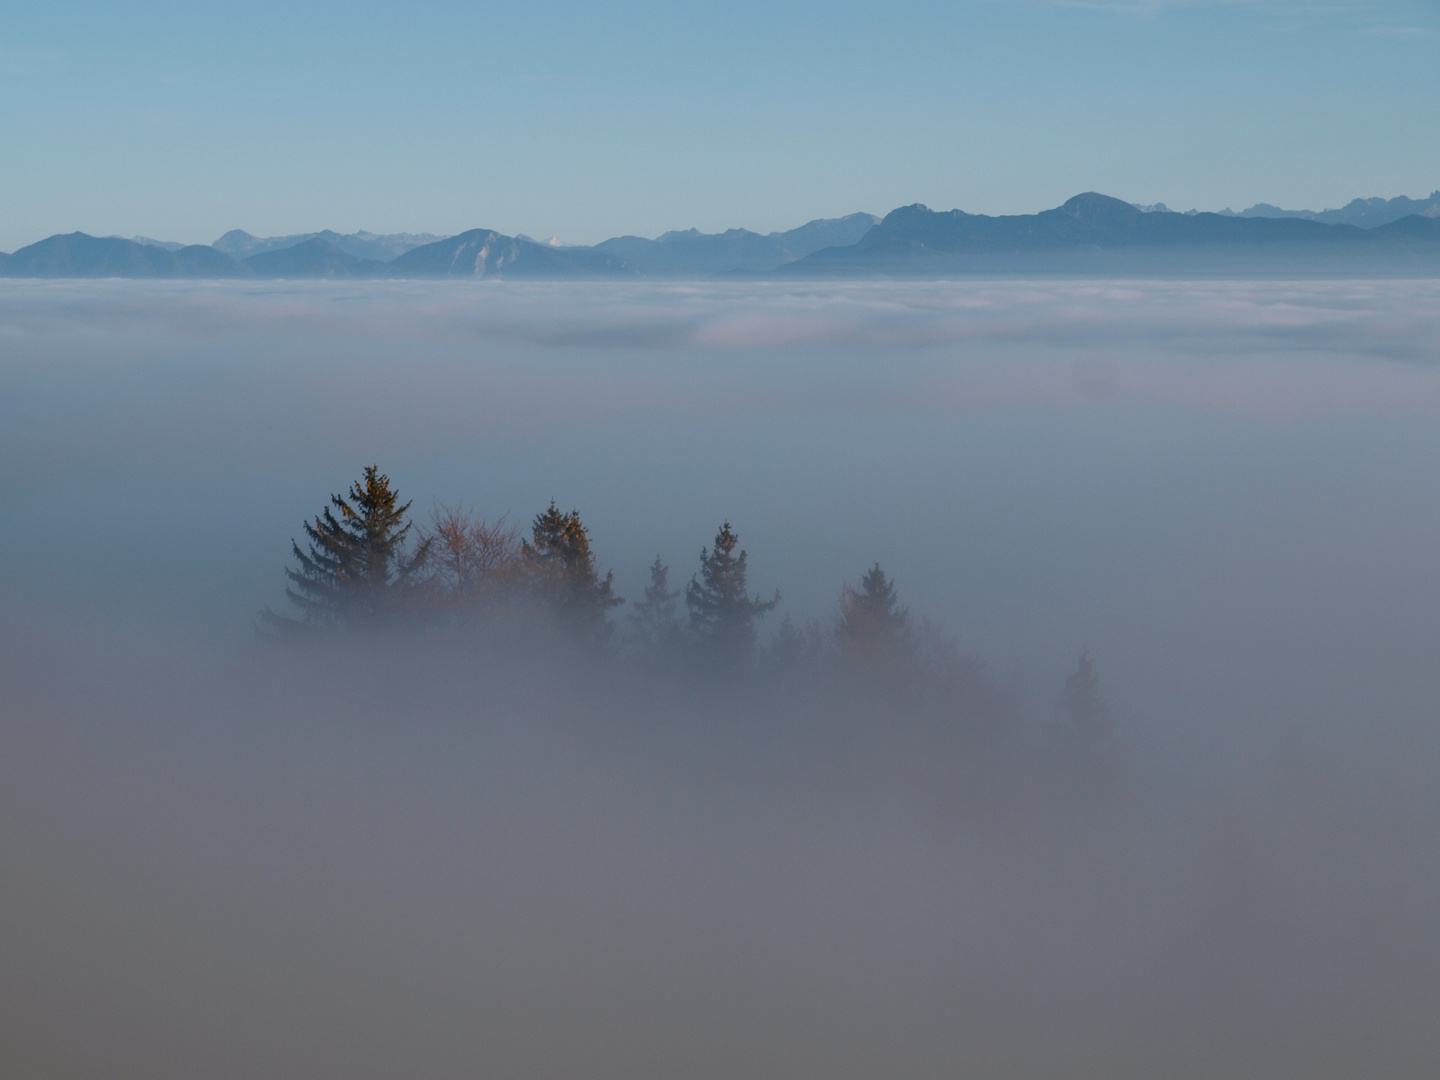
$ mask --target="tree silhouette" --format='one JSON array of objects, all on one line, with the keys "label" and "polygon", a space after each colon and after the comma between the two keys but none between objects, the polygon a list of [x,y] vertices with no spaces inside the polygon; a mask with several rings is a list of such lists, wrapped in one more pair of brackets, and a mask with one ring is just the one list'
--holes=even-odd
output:
[{"label": "tree silhouette", "polygon": [[658,554],[650,568],[650,580],[645,590],[644,599],[634,602],[629,622],[632,642],[641,654],[656,657],[675,644],[679,632],[676,601],[680,595],[679,590],[671,590],[668,585],[668,569]]},{"label": "tree silhouette", "polygon": [[731,660],[748,659],[754,647],[756,619],[774,609],[779,604],[780,596],[778,589],[773,599],[766,601],[749,597],[746,576],[747,552],[735,554],[738,539],[727,520],[716,536],[713,549],[702,549],[700,573],[692,578],[685,591],[691,629],[698,643],[713,655]]},{"label": "tree silhouette", "polygon": [[597,630],[604,624],[605,611],[624,602],[612,594],[613,573],[608,573],[603,580],[598,576],[587,530],[576,511],[561,513],[553,500],[547,510],[535,517],[532,528],[532,540],[523,546],[530,567],[533,581],[542,597],[557,614],[579,627]]},{"label": "tree silhouette", "polygon": [[913,650],[914,638],[910,627],[908,611],[899,605],[893,582],[888,579],[877,562],[863,577],[859,590],[846,584],[841,593],[839,613],[836,620],[836,642],[843,660],[849,665],[867,667],[890,666],[904,659]]},{"label": "tree silhouette", "polygon": [[374,465],[365,468],[362,479],[352,484],[347,496],[333,495],[319,516],[303,524],[308,550],[291,540],[295,567],[285,570],[290,583],[285,593],[299,613],[297,618],[264,611],[261,618],[274,628],[364,622],[398,614],[413,595],[414,580],[427,561],[431,541],[423,540],[410,552],[407,541],[412,524],[405,519],[411,503],[401,503],[388,478]]},{"label": "tree silhouette", "polygon": [[440,506],[433,511],[430,526],[419,529],[420,538],[431,545],[427,581],[434,599],[454,610],[472,609],[505,596],[522,580],[524,564],[522,540],[517,529],[508,525],[504,516],[492,523],[474,516],[462,507]]}]

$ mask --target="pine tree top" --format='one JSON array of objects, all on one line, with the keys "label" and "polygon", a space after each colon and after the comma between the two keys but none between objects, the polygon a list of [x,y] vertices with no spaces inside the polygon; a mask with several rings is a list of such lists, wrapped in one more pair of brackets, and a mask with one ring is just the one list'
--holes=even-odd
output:
[{"label": "pine tree top", "polygon": [[577,511],[561,512],[552,498],[550,506],[533,520],[531,541],[524,545],[525,555],[531,563],[535,584],[543,597],[561,614],[580,623],[595,626],[603,621],[605,611],[625,601],[613,595],[613,572],[601,579],[598,575],[588,533]]},{"label": "pine tree top", "polygon": [[754,645],[754,621],[779,605],[779,590],[770,601],[749,597],[747,581],[747,554],[743,549],[736,554],[738,536],[726,520],[716,536],[713,549],[702,549],[700,574],[692,578],[686,589],[686,599],[692,630],[701,643],[728,653],[748,653]]},{"label": "pine tree top", "polygon": [[333,494],[321,514],[303,524],[308,550],[292,540],[292,552],[296,565],[286,570],[288,599],[299,609],[298,620],[265,612],[264,620],[272,625],[342,623],[394,614],[429,554],[430,540],[422,541],[412,553],[407,548],[412,525],[406,518],[411,502],[402,503],[388,476],[373,465],[364,468],[361,480],[352,483],[346,495]]}]

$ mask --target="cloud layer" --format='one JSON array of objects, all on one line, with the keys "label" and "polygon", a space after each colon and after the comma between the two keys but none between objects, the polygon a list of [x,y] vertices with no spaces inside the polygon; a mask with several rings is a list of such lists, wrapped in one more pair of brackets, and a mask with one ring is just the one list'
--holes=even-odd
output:
[{"label": "cloud layer", "polygon": [[[0,1073],[66,1076],[699,1076],[1423,1077],[1440,1055],[1429,1004],[1440,973],[1437,741],[1440,516],[1432,463],[1440,458],[1440,289],[1433,283],[1112,283],[830,286],[305,286],[6,283],[0,299],[0,925]],[[827,617],[842,583],[880,559],[913,609],[960,637],[1016,720],[1003,754],[969,760],[905,708],[875,709],[839,681],[792,694],[618,679],[543,648],[466,638],[381,640],[283,658],[247,648],[255,611],[280,599],[290,536],[372,459],[426,512],[433,497],[524,523],[552,497],[580,509],[621,594],[632,596],[658,549],[683,582],[723,517],[739,528],[757,591],[781,588],[796,618]],[[1041,733],[1080,646],[1096,655],[1119,738],[1110,755],[1078,767],[1049,755]]]}]

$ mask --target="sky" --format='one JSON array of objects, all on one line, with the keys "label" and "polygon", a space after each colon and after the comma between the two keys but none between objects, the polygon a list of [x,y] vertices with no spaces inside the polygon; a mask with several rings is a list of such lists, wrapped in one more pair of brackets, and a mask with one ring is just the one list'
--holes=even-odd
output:
[{"label": "sky", "polygon": [[208,243],[233,227],[265,236],[326,229],[451,233],[478,226],[579,243],[677,228],[773,230],[860,210],[881,214],[909,202],[988,213],[1036,212],[1087,189],[1183,209],[1241,208],[1260,201],[1321,210],[1359,196],[1426,195],[1440,185],[1440,2],[1377,0],[1368,3],[1195,0],[1073,3],[1009,0],[676,3],[340,3],[54,2],[40,5],[4,0],[0,19],[0,251],[70,230]]}]

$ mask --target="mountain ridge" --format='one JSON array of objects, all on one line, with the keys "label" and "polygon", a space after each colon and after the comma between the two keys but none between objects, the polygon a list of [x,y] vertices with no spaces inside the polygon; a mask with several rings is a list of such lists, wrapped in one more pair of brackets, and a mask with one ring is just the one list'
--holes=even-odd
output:
[{"label": "mountain ridge", "polygon": [[791,230],[761,234],[745,229],[731,229],[715,234],[702,233],[695,229],[667,232],[652,240],[633,236],[615,237],[595,245],[595,249],[613,254],[650,276],[674,276],[687,273],[713,274],[739,271],[766,272],[825,247],[856,242],[881,219],[869,213],[857,213],[834,219],[815,219]]},{"label": "mountain ridge", "polygon": [[[779,269],[780,276],[905,276],[1023,274],[1098,275],[1159,275],[1255,273],[1336,276],[1393,273],[1440,274],[1440,237],[1424,225],[1391,224],[1374,230],[1294,218],[1248,218],[1207,213],[1189,214],[1144,209],[1111,197],[1088,191],[1053,209],[1031,215],[989,216],[956,211],[934,211],[920,204],[895,209],[854,245],[823,249]],[[1400,222],[1427,222],[1431,220],[1412,216]]]},{"label": "mountain ridge", "polygon": [[18,250],[6,257],[0,272],[9,277],[39,277],[226,278],[247,276],[247,269],[227,255],[206,245],[189,245],[173,251],[116,237],[98,238],[79,232],[57,234]]},{"label": "mountain ridge", "polygon": [[556,247],[502,234],[494,230],[473,229],[449,238],[416,248],[399,256],[387,265],[397,276],[488,279],[560,279],[594,277],[635,277],[639,273],[613,255],[588,248]]},{"label": "mountain ridge", "polygon": [[[306,233],[302,238],[258,238],[234,229],[213,245],[184,246],[61,233],[0,257],[0,277],[263,278],[276,279],[440,278],[522,280],[761,277],[922,277],[1030,275],[1133,276],[1440,276],[1440,191],[1433,197],[1436,213],[1410,214],[1370,227],[1295,214],[1176,213],[1160,204],[1144,207],[1090,191],[1036,214],[990,216],[958,210],[936,211],[918,203],[896,208],[882,218],[860,213],[810,222],[785,232],[671,230],[652,240],[624,235],[590,246],[547,244],[482,228],[410,246],[430,234]],[[406,248],[386,261],[358,255],[339,242],[372,244],[381,241]],[[1374,211],[1393,209],[1397,200],[1355,200]],[[1406,200],[1405,205],[1431,205],[1423,200]]]},{"label": "mountain ridge", "polygon": [[363,230],[348,234],[340,234],[330,230],[276,237],[257,237],[241,229],[232,229],[210,245],[239,260],[274,251],[294,247],[314,239],[322,239],[341,252],[357,258],[381,262],[387,262],[416,247],[447,238],[438,234],[414,233],[374,234]]},{"label": "mountain ridge", "polygon": [[263,251],[245,258],[243,262],[256,276],[269,278],[298,279],[310,278],[339,279],[373,278],[385,276],[387,264],[378,260],[360,258],[342,250],[329,241],[318,235],[299,244],[289,247]]},{"label": "mountain ridge", "polygon": [[1440,190],[1436,190],[1428,198],[1419,200],[1403,196],[1387,199],[1382,197],[1360,198],[1353,199],[1343,207],[1319,211],[1301,210],[1286,210],[1268,203],[1260,203],[1237,213],[1227,210],[1220,213],[1226,216],[1285,218],[1297,218],[1316,221],[1326,224],[1351,224],[1366,228],[1376,228],[1412,215],[1440,219]]}]

